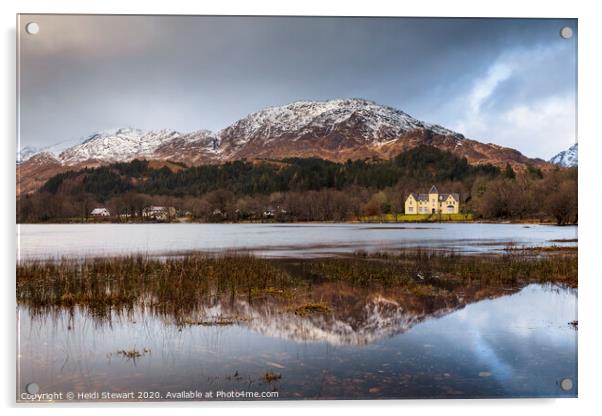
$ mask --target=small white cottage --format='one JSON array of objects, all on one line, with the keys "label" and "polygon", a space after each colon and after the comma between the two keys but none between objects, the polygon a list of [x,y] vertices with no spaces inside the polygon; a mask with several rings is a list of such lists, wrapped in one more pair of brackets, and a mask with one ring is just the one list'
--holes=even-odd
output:
[{"label": "small white cottage", "polygon": [[108,209],[99,207],[100,208],[95,208],[91,211],[90,215],[96,217],[106,217],[110,216],[110,213]]}]

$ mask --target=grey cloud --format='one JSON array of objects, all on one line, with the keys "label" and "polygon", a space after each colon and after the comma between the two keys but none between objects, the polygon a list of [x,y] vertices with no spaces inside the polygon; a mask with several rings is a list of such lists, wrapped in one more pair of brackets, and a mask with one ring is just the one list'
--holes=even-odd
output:
[{"label": "grey cloud", "polygon": [[[574,94],[575,67],[568,63],[575,53],[575,40],[567,41],[560,48],[558,32],[562,25],[571,25],[576,30],[576,21],[549,19],[455,19],[339,18],[164,16],[47,16],[22,16],[22,25],[31,20],[40,22],[41,30],[38,36],[21,35],[21,144],[38,146],[89,134],[93,131],[122,126],[146,128],[171,128],[187,131],[202,128],[218,130],[249,113],[265,107],[302,99],[325,99],[343,97],[362,97],[399,108],[421,119],[451,127],[464,116],[459,105],[474,85],[500,57],[511,56],[514,51],[537,51],[558,49],[557,53],[527,62],[524,69],[505,81],[483,104],[482,109],[488,116],[507,110],[518,103],[528,104],[558,94]],[[491,130],[477,131],[494,142],[502,122],[496,118]],[[548,146],[542,143],[541,150],[532,149],[536,155],[548,153]]]}]

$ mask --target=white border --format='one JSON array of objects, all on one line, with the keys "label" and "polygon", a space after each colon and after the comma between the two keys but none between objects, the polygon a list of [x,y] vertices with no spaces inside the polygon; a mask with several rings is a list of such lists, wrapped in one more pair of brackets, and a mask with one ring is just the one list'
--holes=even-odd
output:
[{"label": "white border", "polygon": [[[127,1],[123,0],[53,0],[5,0],[0,3],[1,11],[3,50],[1,65],[3,98],[0,102],[3,128],[1,176],[4,196],[0,220],[3,237],[1,241],[3,300],[2,374],[0,388],[3,407],[12,407],[6,414],[33,412],[33,407],[15,408],[15,301],[14,296],[15,244],[15,118],[15,31],[16,13],[109,13],[132,14],[261,14],[314,15],[488,17],[567,17],[579,19],[579,102],[580,181],[579,204],[580,208],[579,255],[580,280],[579,289],[579,399],[547,400],[474,400],[338,402],[234,403],[199,403],[87,406],[85,412],[91,415],[107,412],[121,414],[164,414],[168,407],[174,407],[183,414],[215,411],[236,414],[263,414],[267,411],[291,414],[338,412],[362,414],[374,408],[379,412],[460,415],[505,415],[509,412],[520,414],[526,411],[556,415],[593,413],[595,408],[602,408],[598,387],[602,374],[600,360],[601,279],[600,267],[595,261],[599,253],[601,192],[599,183],[602,152],[601,88],[600,81],[602,70],[600,55],[602,35],[602,16],[596,9],[594,1],[562,1],[528,2],[524,0],[472,1],[468,0],[397,2],[379,0],[363,1],[354,0],[338,1],[314,0],[292,1],[222,1],[192,2],[172,0]],[[50,414],[81,414],[82,408],[64,405],[52,407],[38,406],[42,412]],[[116,412],[118,407],[128,408],[124,411]]]}]

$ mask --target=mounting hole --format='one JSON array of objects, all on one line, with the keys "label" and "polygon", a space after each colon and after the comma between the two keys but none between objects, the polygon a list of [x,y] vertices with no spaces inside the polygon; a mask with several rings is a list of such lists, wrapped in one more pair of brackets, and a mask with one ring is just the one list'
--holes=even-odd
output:
[{"label": "mounting hole", "polygon": [[38,33],[40,29],[39,25],[35,22],[29,22],[25,27],[26,32],[31,35],[34,35]]},{"label": "mounting hole", "polygon": [[569,391],[572,390],[573,386],[573,383],[571,379],[570,378],[566,378],[561,380],[560,385],[561,389],[565,391]]},{"label": "mounting hole", "polygon": [[560,31],[560,36],[564,39],[568,39],[572,38],[573,34],[573,31],[571,27],[565,26]]},{"label": "mounting hole", "polygon": [[33,395],[38,393],[39,392],[39,388],[38,384],[34,383],[28,383],[25,388],[27,392],[28,393]]}]

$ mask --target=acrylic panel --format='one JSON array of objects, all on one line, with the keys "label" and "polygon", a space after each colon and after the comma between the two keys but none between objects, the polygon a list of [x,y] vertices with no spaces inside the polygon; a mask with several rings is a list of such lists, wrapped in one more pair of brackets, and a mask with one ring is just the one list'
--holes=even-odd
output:
[{"label": "acrylic panel", "polygon": [[17,402],[40,402],[510,398],[577,397],[577,345],[577,19],[560,19],[238,16],[49,15],[18,15],[17,260]]}]

